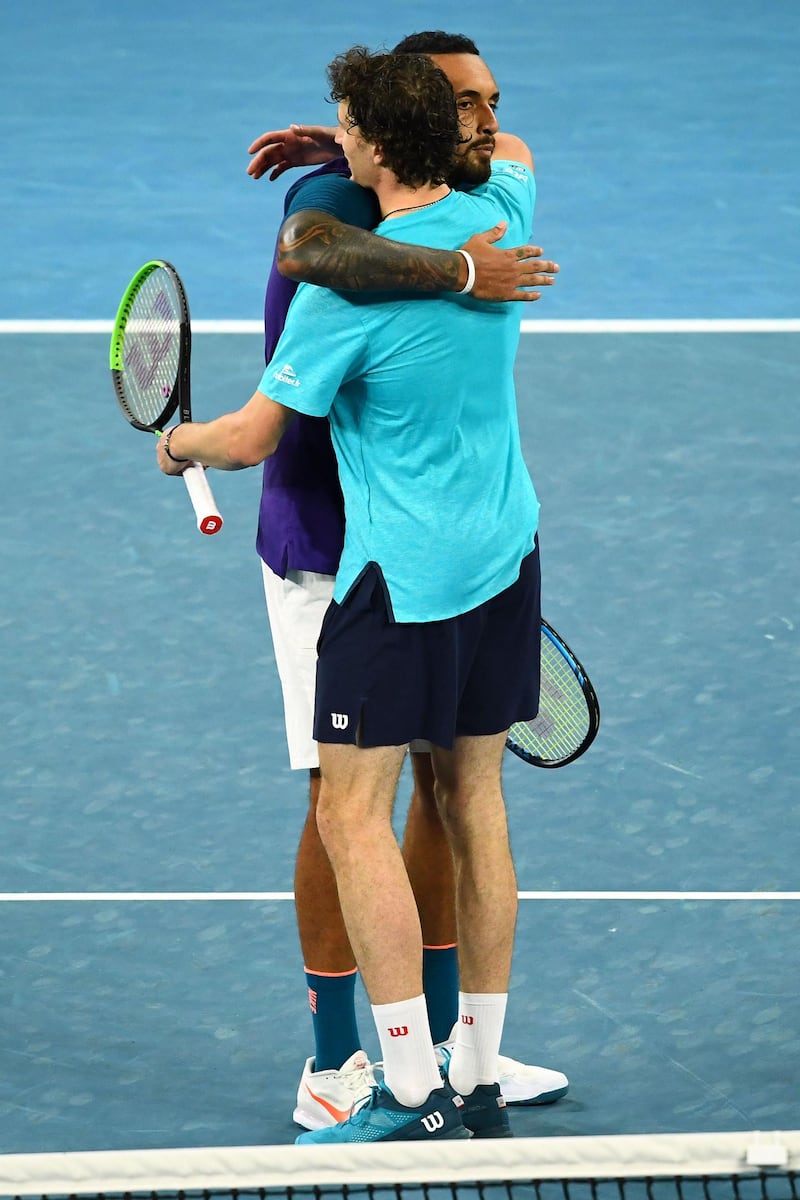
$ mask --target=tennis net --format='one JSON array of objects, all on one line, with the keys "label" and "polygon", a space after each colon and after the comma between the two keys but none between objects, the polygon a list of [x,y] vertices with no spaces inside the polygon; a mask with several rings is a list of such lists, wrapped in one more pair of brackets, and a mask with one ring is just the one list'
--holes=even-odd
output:
[{"label": "tennis net", "polygon": [[0,1155],[0,1197],[147,1197],[153,1200],[227,1197],[233,1200],[248,1198],[366,1197],[370,1200],[800,1200],[800,1132],[789,1132],[559,1137],[445,1142],[296,1147],[283,1146]]}]

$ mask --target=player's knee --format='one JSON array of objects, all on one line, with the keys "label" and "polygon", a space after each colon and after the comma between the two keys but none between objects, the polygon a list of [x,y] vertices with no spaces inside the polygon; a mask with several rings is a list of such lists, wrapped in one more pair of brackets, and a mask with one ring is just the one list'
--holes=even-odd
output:
[{"label": "player's knee", "polygon": [[321,787],[316,804],[316,824],[320,839],[332,862],[341,849],[355,843],[363,829],[363,820],[358,806],[353,797],[328,787]]}]

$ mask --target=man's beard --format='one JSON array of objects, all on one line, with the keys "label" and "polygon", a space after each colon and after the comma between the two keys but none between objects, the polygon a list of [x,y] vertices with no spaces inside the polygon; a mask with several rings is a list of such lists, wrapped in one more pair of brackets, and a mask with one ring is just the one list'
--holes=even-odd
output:
[{"label": "man's beard", "polygon": [[455,186],[476,186],[485,182],[491,177],[491,160],[482,156],[477,157],[468,153],[456,155],[448,182]]}]

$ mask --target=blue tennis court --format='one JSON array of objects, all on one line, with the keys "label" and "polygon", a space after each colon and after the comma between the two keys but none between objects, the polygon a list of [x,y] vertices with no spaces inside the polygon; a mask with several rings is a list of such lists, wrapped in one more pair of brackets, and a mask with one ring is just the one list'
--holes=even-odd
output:
[{"label": "blue tennis court", "polygon": [[[0,759],[0,1152],[290,1143],[295,1087],[312,1039],[291,897],[294,856],[305,808],[305,776],[288,770],[280,697],[254,544],[260,472],[214,476],[226,528],[214,539],[197,534],[182,486],[157,475],[150,439],[131,432],[116,410],[107,368],[108,331],[123,284],[144,260],[163,254],[184,274],[194,317],[193,402],[198,420],[243,403],[259,379],[263,346],[256,329],[286,181],[253,183],[245,174],[248,141],[293,119],[328,121],[323,67],[350,43],[390,44],[410,30],[443,26],[474,36],[503,89],[502,124],[531,141],[540,195],[535,239],[562,265],[557,285],[526,310],[517,376],[524,447],[540,497],[544,612],[588,666],[602,706],[601,732],[587,756],[561,772],[537,771],[508,756],[505,783],[522,899],[505,1052],[567,1072],[571,1092],[555,1106],[511,1112],[519,1136],[798,1128],[800,685],[800,461],[798,304],[797,9],[793,3],[606,4],[570,3],[536,10],[503,0],[490,12],[443,2],[382,16],[360,0],[342,13],[316,4],[275,14],[246,0],[113,10],[89,0],[39,0],[0,19],[7,64],[0,86],[9,151],[0,162],[0,345],[7,451],[0,487],[2,720]],[[374,1053],[372,1022],[362,995],[362,1034]]]}]

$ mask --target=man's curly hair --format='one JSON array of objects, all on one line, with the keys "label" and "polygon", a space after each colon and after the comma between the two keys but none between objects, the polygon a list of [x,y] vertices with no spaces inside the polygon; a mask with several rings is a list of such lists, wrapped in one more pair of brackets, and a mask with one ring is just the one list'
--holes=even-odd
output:
[{"label": "man's curly hair", "polygon": [[411,187],[443,183],[451,170],[460,132],[454,93],[448,77],[425,55],[405,53],[372,54],[364,47],[356,46],[332,61],[327,68],[331,100],[347,103],[351,125],[358,126],[362,138],[379,149],[384,166],[392,170],[401,184]]}]

